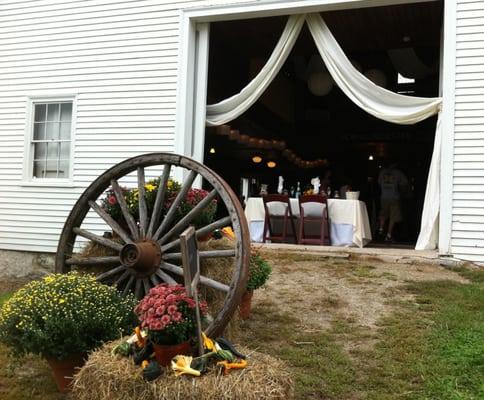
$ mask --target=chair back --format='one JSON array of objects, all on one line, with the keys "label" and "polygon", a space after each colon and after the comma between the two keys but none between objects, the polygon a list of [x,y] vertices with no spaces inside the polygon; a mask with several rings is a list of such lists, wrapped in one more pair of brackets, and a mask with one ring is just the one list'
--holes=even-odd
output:
[{"label": "chair back", "polygon": [[262,196],[264,207],[266,215],[273,216],[284,216],[287,210],[289,215],[292,216],[292,209],[291,211],[289,196],[281,194],[270,194]]},{"label": "chair back", "polygon": [[306,217],[321,217],[325,214],[325,210],[327,210],[327,197],[323,195],[316,195],[304,195],[299,198],[300,215],[304,215]]}]

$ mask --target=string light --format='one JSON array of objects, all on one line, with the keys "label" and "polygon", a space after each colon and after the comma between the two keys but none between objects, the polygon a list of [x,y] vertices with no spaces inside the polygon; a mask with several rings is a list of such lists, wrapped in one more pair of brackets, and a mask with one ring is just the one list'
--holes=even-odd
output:
[{"label": "string light", "polygon": [[276,167],[277,163],[276,165],[276,162],[272,161],[268,161],[270,162],[267,162],[267,166],[270,168],[272,168]]},{"label": "string light", "polygon": [[253,158],[252,156],[252,161],[255,163],[260,163],[262,160],[263,159],[259,156],[254,156]]},{"label": "string light", "polygon": [[211,147],[209,151],[211,154],[215,154],[216,150],[215,152],[215,148],[212,147],[212,149]]}]

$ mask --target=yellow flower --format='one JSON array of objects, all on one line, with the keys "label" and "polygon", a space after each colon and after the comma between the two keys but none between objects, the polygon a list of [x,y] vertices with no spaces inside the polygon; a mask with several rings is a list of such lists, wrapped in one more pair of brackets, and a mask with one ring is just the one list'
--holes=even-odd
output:
[{"label": "yellow flower", "polygon": [[156,186],[155,186],[151,184],[147,184],[146,183],[145,188],[148,192],[150,192],[156,189]]},{"label": "yellow flower", "polygon": [[192,360],[192,356],[177,355],[172,359],[171,363],[171,367],[177,377],[178,376],[185,374],[196,376],[200,376],[200,371],[193,369],[190,367]]}]

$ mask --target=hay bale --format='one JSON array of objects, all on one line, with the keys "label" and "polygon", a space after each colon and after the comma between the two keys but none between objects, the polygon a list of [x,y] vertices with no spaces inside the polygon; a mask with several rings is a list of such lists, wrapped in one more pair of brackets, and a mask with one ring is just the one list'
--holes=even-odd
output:
[{"label": "hay bale", "polygon": [[165,369],[163,375],[151,383],[143,381],[141,368],[135,365],[131,359],[112,355],[111,350],[119,341],[107,345],[91,354],[85,365],[75,377],[73,383],[72,398],[78,400],[129,400],[133,399],[154,400],[165,400],[182,399],[186,400],[243,399],[247,400],[284,399],[293,399],[293,383],[292,378],[285,364],[280,360],[270,356],[241,347],[241,351],[248,355],[248,367],[243,370],[236,370],[225,376],[214,369],[197,378],[188,376],[175,377],[173,372],[169,369]]}]

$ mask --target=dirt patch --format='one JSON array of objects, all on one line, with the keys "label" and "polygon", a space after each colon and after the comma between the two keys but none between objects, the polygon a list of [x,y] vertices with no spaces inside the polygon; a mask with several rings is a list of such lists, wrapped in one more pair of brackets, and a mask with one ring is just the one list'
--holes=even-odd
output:
[{"label": "dirt patch", "polygon": [[311,330],[328,329],[335,320],[343,320],[356,326],[376,329],[378,321],[392,310],[392,300],[408,300],[412,297],[407,291],[401,290],[405,284],[411,281],[449,280],[466,283],[465,279],[456,273],[436,265],[423,265],[391,264],[363,261],[351,261],[327,258],[304,254],[285,253],[285,254],[269,252],[264,255],[272,260],[274,271],[265,289],[255,291],[254,302],[255,306],[269,297],[277,304],[281,312],[290,314],[299,320],[302,329]]},{"label": "dirt patch", "polygon": [[25,278],[10,278],[8,279],[4,279],[0,281],[0,295],[8,293],[11,293],[17,290],[24,285],[32,280],[33,279]]}]

